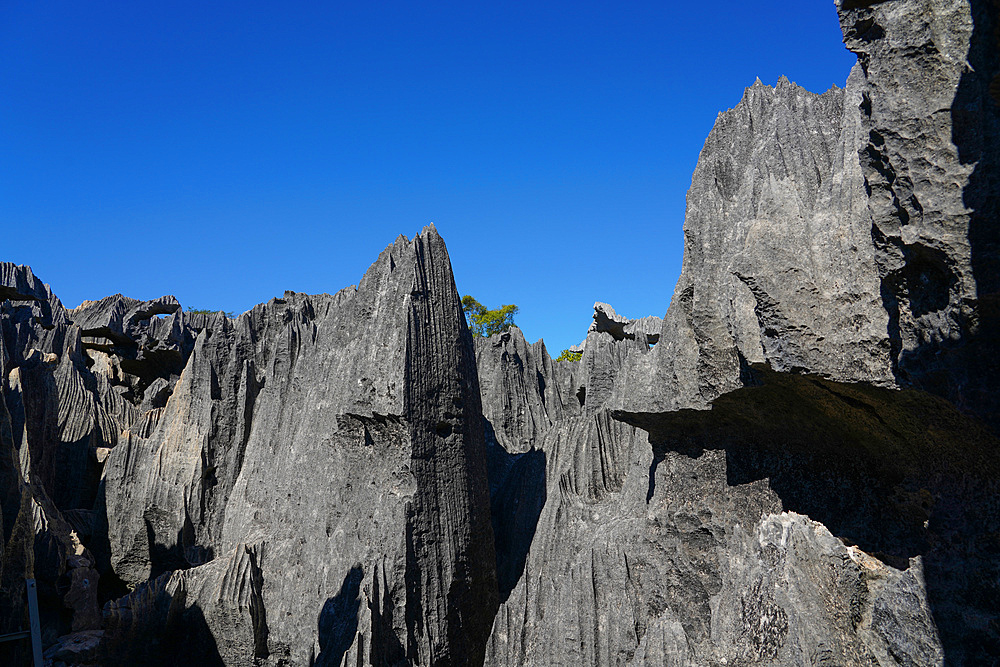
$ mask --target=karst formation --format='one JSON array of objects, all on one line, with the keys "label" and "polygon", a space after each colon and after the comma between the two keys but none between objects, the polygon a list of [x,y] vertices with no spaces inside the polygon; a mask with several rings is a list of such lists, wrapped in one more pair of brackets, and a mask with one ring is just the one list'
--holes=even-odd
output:
[{"label": "karst formation", "polygon": [[[288,292],[236,317],[185,312],[172,296],[142,302],[118,294],[67,309],[29,267],[0,262],[0,635],[27,627],[25,579],[36,580],[46,664],[58,667],[119,665],[472,666],[1000,665],[1000,6],[992,0],[837,0],[844,42],[858,60],[844,86],[815,95],[782,78],[774,88],[755,82],[734,108],[721,113],[701,152],[687,199],[682,274],[663,317],[630,319],[597,302],[580,361],[553,361],[542,340],[530,345],[517,327],[483,339],[469,333],[444,241],[432,225],[385,248],[358,283],[331,295]],[[0,665],[31,665],[29,642],[0,642]]]}]

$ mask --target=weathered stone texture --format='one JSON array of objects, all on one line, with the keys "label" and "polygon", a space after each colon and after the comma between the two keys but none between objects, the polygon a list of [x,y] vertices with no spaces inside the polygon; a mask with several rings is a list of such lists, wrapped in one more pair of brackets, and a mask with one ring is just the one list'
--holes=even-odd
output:
[{"label": "weathered stone texture", "polygon": [[[193,567],[191,576],[241,544],[253,544],[263,580],[260,596],[267,613],[267,642],[258,642],[255,656],[304,664],[343,649],[356,661],[371,661],[373,636],[392,659],[434,664],[478,664],[491,623],[496,591],[480,401],[471,336],[465,327],[444,244],[432,227],[412,241],[402,238],[385,250],[360,283],[331,297],[289,293],[199,336],[181,379],[148,438],[133,436],[110,454],[105,490],[112,563],[118,576],[136,583],[165,571]],[[349,588],[355,598],[353,620],[323,613],[328,603]],[[325,625],[349,623],[356,631],[335,647],[324,645]],[[227,636],[205,615],[217,639]]]},{"label": "weathered stone texture", "polygon": [[534,442],[538,441],[553,423],[565,417],[580,414],[583,397],[577,395],[584,382],[580,374],[579,364],[571,362],[553,362],[541,340],[529,346],[519,328],[513,327],[503,333],[476,339],[476,352],[484,415],[492,430],[491,436],[508,452],[519,453],[529,450]]},{"label": "weathered stone texture", "polygon": [[[143,302],[116,295],[66,311],[26,267],[0,266],[6,298],[2,316],[3,406],[0,433],[4,531],[5,623],[17,630],[24,575],[37,574],[44,608],[70,607],[72,623],[46,619],[47,643],[58,634],[104,626],[99,653],[103,662],[262,664],[480,664],[497,603],[495,556],[490,519],[482,411],[472,338],[465,324],[444,243],[432,226],[412,241],[401,237],[383,252],[359,284],[331,296],[288,293],[239,317],[185,313],[172,296]],[[123,593],[125,583],[137,590],[98,613],[97,601]],[[78,637],[68,633],[55,653],[70,655]]]},{"label": "weathered stone texture", "polygon": [[[996,424],[997,169],[998,144],[996,7],[986,2],[843,2],[845,41],[860,57],[846,87],[815,96],[782,79],[774,89],[755,83],[735,109],[721,114],[702,152],[689,192],[683,273],[652,350],[632,349],[610,336],[587,337],[583,366],[585,414],[647,430],[649,439],[608,427],[587,432],[581,416],[557,423],[535,443],[546,469],[497,465],[493,511],[503,514],[523,501],[537,506],[538,525],[509,532],[534,538],[513,552],[527,555],[497,617],[488,652],[489,664],[979,664],[1000,656],[997,527],[998,442],[987,426],[924,393],[879,390],[874,387],[916,387],[947,398],[960,409]],[[590,333],[625,331],[614,311],[602,306]]]},{"label": "weathered stone texture", "polygon": [[990,497],[997,491],[997,440],[988,429],[927,394],[874,389],[758,371],[758,385],[717,398],[712,410],[644,414],[600,411],[595,417],[569,419],[553,427],[539,445],[547,463],[541,482],[547,487],[522,574],[498,613],[486,660],[489,665],[812,664],[826,660],[836,664],[940,664],[942,657],[974,665],[1000,646],[996,632],[979,629],[957,618],[997,618],[998,548],[988,543],[1000,517]]},{"label": "weathered stone texture", "polygon": [[[27,266],[0,265],[0,634],[23,628],[24,576],[38,579],[48,658],[104,664],[318,665],[989,665],[1000,660],[1000,394],[997,390],[1000,311],[1000,58],[998,5],[991,0],[839,0],[845,43],[859,58],[845,85],[817,96],[783,79],[773,88],[755,82],[735,108],[720,114],[701,154],[689,191],[682,274],[665,317],[629,319],[598,302],[578,361],[553,362],[542,341],[529,345],[518,328],[474,341],[465,323],[444,243],[433,227],[387,246],[360,282],[333,295],[286,294],[239,316],[185,313],[172,296],[140,302],[117,294],[68,311]],[[24,647],[0,645],[3,664],[24,663]]]},{"label": "weathered stone texture", "polygon": [[860,110],[865,139],[860,156],[874,224],[871,232],[880,276],[880,291],[888,317],[895,374],[900,382],[932,391],[995,422],[1000,406],[994,380],[998,371],[998,295],[1000,291],[1000,223],[996,194],[1000,185],[1000,96],[996,93],[1000,62],[997,6],[989,0],[896,0],[877,4],[842,2],[840,17],[846,45],[856,53],[865,75]]},{"label": "weathered stone texture", "polygon": [[632,409],[671,409],[707,406],[716,396],[741,386],[746,362],[766,362],[775,370],[816,373],[832,379],[885,385],[893,383],[887,334],[888,319],[879,296],[879,279],[871,239],[871,221],[858,154],[864,141],[858,109],[861,102],[862,73],[854,71],[845,90],[835,88],[818,96],[782,79],[774,89],[755,82],[735,108],[720,115],[702,151],[688,195],[683,268],[656,347],[650,357],[636,357],[623,373],[610,406]]}]

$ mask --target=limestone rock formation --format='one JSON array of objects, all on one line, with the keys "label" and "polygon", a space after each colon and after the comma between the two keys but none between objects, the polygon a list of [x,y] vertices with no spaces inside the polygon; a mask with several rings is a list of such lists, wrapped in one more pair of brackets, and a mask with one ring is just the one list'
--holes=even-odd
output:
[{"label": "limestone rock formation", "polygon": [[[24,628],[24,578],[37,578],[47,658],[67,664],[352,665],[979,665],[1000,661],[1000,392],[998,386],[1000,59],[998,6],[989,0],[838,0],[845,43],[859,58],[845,86],[817,96],[783,79],[773,88],[755,82],[735,108],[720,114],[700,156],[688,197],[683,271],[665,317],[626,318],[599,301],[578,361],[553,362],[542,341],[528,344],[519,328],[473,340],[465,323],[444,243],[433,227],[387,246],[359,283],[330,296],[286,293],[237,317],[186,313],[172,296],[142,302],[118,294],[68,310],[26,266],[0,265],[0,634]],[[24,646],[0,643],[0,663],[25,664]]]},{"label": "limestone rock formation", "polygon": [[[494,511],[504,514],[526,502],[537,506],[538,521],[513,533],[532,536],[515,586],[505,596],[490,639],[488,665],[939,664],[984,664],[1000,657],[1000,553],[993,538],[1000,523],[994,501],[1000,457],[995,431],[976,420],[996,425],[996,217],[993,213],[997,100],[989,88],[997,73],[996,8],[985,2],[845,2],[840,8],[846,43],[860,58],[845,87],[816,96],[782,79],[774,89],[756,82],[736,108],[720,115],[699,160],[688,198],[683,271],[654,348],[630,350],[612,337],[588,337],[584,361],[585,415],[558,422],[534,444],[545,470],[496,467],[506,493],[494,494]],[[612,311],[599,304],[593,332],[625,331]]]},{"label": "limestone rock formation", "polygon": [[881,3],[842,1],[839,17],[848,48],[856,53],[865,75],[860,108],[864,140],[860,156],[874,224],[872,231],[883,303],[887,313],[894,371],[900,383],[925,388],[995,422],[1000,406],[995,380],[998,370],[998,296],[1000,289],[1000,233],[996,194],[1000,185],[1000,99],[996,78],[1000,72],[1000,48],[997,37],[998,15],[996,5],[988,0],[899,0]]},{"label": "limestone rock formation", "polygon": [[894,0],[871,3],[843,0],[839,11],[846,44],[860,58],[845,87],[815,96],[783,79],[773,89],[757,82],[734,109],[721,114],[702,151],[689,192],[683,270],[663,325],[661,344],[650,358],[636,358],[624,373],[612,405],[625,409],[706,408],[716,396],[740,387],[746,363],[766,362],[776,370],[816,373],[833,380],[920,387],[992,421],[1000,408],[992,380],[996,375],[998,236],[994,206],[1000,151],[1000,106],[993,82],[1000,69],[995,31],[996,7],[986,0]]},{"label": "limestone rock formation", "polygon": [[[495,605],[494,547],[490,525],[480,401],[471,336],[466,328],[441,237],[431,227],[411,242],[402,238],[385,250],[360,283],[331,296],[289,293],[199,336],[181,378],[148,437],[131,436],[110,453],[105,488],[111,564],[119,577],[134,584],[177,569],[166,590],[173,596],[182,588],[187,607],[195,600],[213,637],[241,645],[243,659],[290,660],[293,664],[390,663],[406,660],[423,664],[479,664]],[[251,598],[229,600],[218,613],[215,589],[228,587]],[[217,564],[224,557],[251,569],[231,575]],[[222,575],[247,579],[248,585],[224,584]],[[240,623],[230,620],[242,607],[250,612]]]},{"label": "limestone rock formation", "polygon": [[[360,283],[331,296],[288,293],[237,318],[186,314],[171,296],[143,303],[117,295],[66,312],[26,267],[2,266],[8,298],[3,310],[4,409],[2,413],[4,542],[5,624],[19,626],[17,582],[33,572],[41,580],[45,608],[72,607],[71,621],[46,621],[48,635],[103,628],[101,656],[105,665],[141,659],[158,665],[216,655],[221,664],[339,664],[345,658],[353,664],[480,664],[497,602],[495,555],[490,520],[483,423],[473,341],[465,324],[444,243],[432,226],[412,241],[402,237],[384,251]],[[125,585],[136,590],[98,612],[97,601],[126,592]],[[59,306],[40,313],[41,301]]]},{"label": "limestone rock formation", "polygon": [[[996,633],[957,619],[998,617],[1000,549],[990,540],[1000,522],[994,501],[1000,473],[996,436],[943,400],[916,391],[899,392],[776,373],[757,367],[758,384],[717,398],[711,411],[636,413],[598,411],[595,415],[567,419],[553,427],[538,446],[546,468],[521,480],[544,484],[543,494],[522,484],[519,502],[543,499],[520,576],[498,613],[486,660],[491,665],[813,664],[825,660],[837,664],[939,664],[944,655],[957,663],[976,664],[997,648]],[[493,506],[502,511],[519,503],[503,496]]]},{"label": "limestone rock formation", "polygon": [[577,395],[583,384],[578,364],[570,362],[553,362],[541,340],[529,346],[519,328],[512,327],[503,333],[476,339],[476,353],[484,413],[488,426],[488,438],[492,438],[508,452],[519,453],[527,451],[553,423],[567,416],[580,414],[584,397]]},{"label": "limestone rock formation", "polygon": [[662,325],[662,319],[654,316],[649,316],[634,320],[629,319],[617,314],[609,304],[596,302],[594,306],[595,314],[588,332],[603,332],[610,333],[615,340],[634,339],[644,337],[649,344],[654,344],[658,341]]},{"label": "limestone rock formation", "polygon": [[[496,544],[497,574],[501,598],[506,598],[522,576],[528,552],[537,533],[539,515],[551,491],[545,480],[553,463],[551,439],[579,449],[601,478],[577,480],[581,484],[616,485],[622,463],[596,447],[595,424],[608,424],[606,411],[598,413],[616,374],[629,354],[643,354],[649,349],[642,327],[657,318],[633,321],[617,316],[609,305],[600,303],[595,304],[594,323],[588,334],[586,350],[580,361],[552,362],[541,340],[529,346],[517,327],[488,338],[477,339],[477,359],[482,390],[493,526]],[[606,433],[597,439],[602,443],[609,437]],[[620,447],[614,437],[608,445]],[[610,314],[615,324],[607,328]]]},{"label": "limestone rock formation", "polygon": [[610,399],[620,372],[626,365],[626,360],[630,357],[633,364],[647,353],[658,340],[658,331],[663,324],[659,317],[648,317],[632,320],[618,315],[610,305],[598,301],[594,306],[593,320],[587,332],[587,337],[581,346],[583,351],[581,361],[585,374],[585,382],[580,391],[587,414],[592,414],[604,405]]},{"label": "limestone rock formation", "polygon": [[855,69],[845,90],[834,88],[819,96],[781,79],[775,89],[755,82],[735,108],[720,115],[703,149],[689,191],[683,269],[660,334],[660,343],[649,358],[637,359],[624,373],[612,404],[623,409],[671,409],[707,406],[716,396],[741,386],[746,363],[766,362],[776,370],[816,373],[840,381],[863,381],[882,386],[893,383],[887,335],[888,318],[882,306],[871,232],[872,225],[858,154],[864,140],[858,108],[862,101],[863,73]]}]

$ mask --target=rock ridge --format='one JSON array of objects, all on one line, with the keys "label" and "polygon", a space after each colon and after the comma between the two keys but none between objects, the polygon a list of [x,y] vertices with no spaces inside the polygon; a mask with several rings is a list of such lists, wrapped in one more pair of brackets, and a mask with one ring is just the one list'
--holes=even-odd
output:
[{"label": "rock ridge", "polygon": [[[117,294],[67,310],[27,266],[0,262],[0,634],[22,629],[25,576],[38,580],[47,656],[57,664],[370,665],[974,665],[1000,660],[1000,461],[997,334],[1000,124],[998,12],[989,0],[838,0],[844,42],[859,58],[845,85],[814,95],[782,77],[773,88],[757,81],[718,119],[701,152],[688,195],[682,273],[664,317],[626,318],[599,301],[578,361],[553,361],[541,340],[529,345],[519,328],[474,340],[465,322],[446,247],[433,225],[386,247],[358,283],[331,295],[288,292],[237,317],[186,313],[172,296],[142,302]],[[0,662],[26,664],[24,647],[0,643]]]},{"label": "rock ridge", "polygon": [[[445,245],[433,226],[387,247],[359,283],[331,296],[287,293],[236,318],[183,313],[173,296],[144,302],[117,295],[56,313],[48,331],[28,305],[4,306],[4,452],[4,572],[31,572],[30,555],[41,543],[67,544],[35,564],[63,573],[76,557],[91,597],[73,602],[73,627],[49,624],[52,633],[103,628],[100,663],[140,660],[152,665],[217,658],[219,664],[380,664],[480,665],[497,602],[494,546],[490,520],[483,421],[473,341],[463,317]],[[26,267],[4,268],[4,279],[25,303],[51,297]],[[46,605],[70,604],[52,574],[42,599]],[[5,601],[16,609],[16,586]],[[45,513],[31,524],[31,506]],[[82,547],[75,526],[87,526]],[[102,617],[96,603],[110,598]]]}]

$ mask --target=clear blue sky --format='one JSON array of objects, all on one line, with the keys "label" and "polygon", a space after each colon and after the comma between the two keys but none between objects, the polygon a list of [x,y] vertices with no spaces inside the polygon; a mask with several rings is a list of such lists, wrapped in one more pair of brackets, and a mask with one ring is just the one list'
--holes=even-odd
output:
[{"label": "clear blue sky", "polygon": [[385,245],[434,221],[448,244],[459,289],[491,307],[510,302],[520,305],[519,323],[531,341],[542,336],[553,353],[583,339],[596,299],[631,317],[665,313],[680,269],[685,196],[699,151],[718,113],[733,106],[756,77],[772,85],[781,74],[815,92],[844,83],[855,58],[842,47],[833,1],[601,2],[394,2],[136,2],[3,0],[0,14],[0,260],[30,264],[68,306],[119,291],[140,299],[174,293],[185,306],[241,311],[288,290],[329,293],[356,282]]}]

